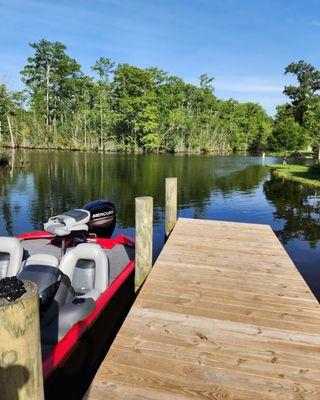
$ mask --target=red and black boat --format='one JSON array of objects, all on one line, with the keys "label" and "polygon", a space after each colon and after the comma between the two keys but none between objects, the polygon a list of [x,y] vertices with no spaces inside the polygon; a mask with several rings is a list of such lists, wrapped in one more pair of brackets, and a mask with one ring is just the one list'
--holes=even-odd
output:
[{"label": "red and black boat", "polygon": [[87,203],[83,208],[71,210],[50,218],[44,225],[44,230],[19,235],[15,238],[0,237],[0,278],[15,275],[22,280],[30,280],[37,284],[39,290],[41,339],[46,398],[77,398],[76,393],[81,393],[86,387],[86,383],[94,373],[99,361],[112,339],[133,300],[134,286],[134,240],[124,235],[111,238],[116,222],[116,212],[113,204],[104,200]]}]

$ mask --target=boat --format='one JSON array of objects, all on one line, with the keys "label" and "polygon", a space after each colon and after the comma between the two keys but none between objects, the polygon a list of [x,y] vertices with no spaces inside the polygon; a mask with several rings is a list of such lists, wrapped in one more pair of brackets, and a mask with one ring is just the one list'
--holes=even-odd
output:
[{"label": "boat", "polygon": [[98,200],[86,204],[82,208],[70,210],[49,218],[42,231],[24,233],[13,237],[0,237],[0,278],[15,276],[21,280],[29,280],[37,284],[39,292],[41,341],[44,381],[48,388],[46,398],[61,398],[61,393],[66,394],[65,388],[58,395],[56,383],[65,380],[70,386],[71,376],[79,387],[79,375],[94,373],[95,367],[108,339],[112,340],[112,336],[131,303],[133,296],[134,256],[135,241],[124,234],[111,239],[116,223],[116,211],[113,204],[105,200]]}]

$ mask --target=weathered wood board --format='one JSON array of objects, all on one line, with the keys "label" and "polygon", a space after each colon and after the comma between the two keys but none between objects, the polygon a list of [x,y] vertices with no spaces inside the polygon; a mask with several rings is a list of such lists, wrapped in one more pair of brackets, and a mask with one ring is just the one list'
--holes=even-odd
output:
[{"label": "weathered wood board", "polygon": [[283,400],[298,399],[320,399],[320,306],[269,226],[261,225],[198,220],[179,219],[145,284],[86,395],[85,400],[180,399],[227,399],[248,400],[271,399]]}]

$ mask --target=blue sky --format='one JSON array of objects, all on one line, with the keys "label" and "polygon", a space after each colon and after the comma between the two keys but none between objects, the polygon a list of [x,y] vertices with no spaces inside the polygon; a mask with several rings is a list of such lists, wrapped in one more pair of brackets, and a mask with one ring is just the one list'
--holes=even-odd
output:
[{"label": "blue sky", "polygon": [[127,62],[141,67],[156,66],[196,84],[201,72],[215,77],[216,94],[220,97],[259,102],[273,115],[276,105],[284,102],[285,98],[282,94],[283,86],[293,80],[283,75],[284,67],[292,61],[303,59],[320,68],[320,0],[314,0],[155,0],[63,0],[0,0],[0,81],[7,83],[11,89],[20,89],[19,73],[31,53],[28,44],[43,38],[60,41],[68,45],[68,53],[81,64],[85,72],[90,72],[90,67],[99,56],[110,57],[118,62]]}]

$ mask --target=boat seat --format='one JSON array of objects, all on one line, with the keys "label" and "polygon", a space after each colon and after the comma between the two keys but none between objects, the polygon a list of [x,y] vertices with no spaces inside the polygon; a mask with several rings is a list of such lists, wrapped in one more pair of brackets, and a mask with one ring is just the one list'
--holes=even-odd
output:
[{"label": "boat seat", "polygon": [[59,264],[59,259],[55,256],[50,254],[40,253],[38,254],[34,254],[27,258],[27,259],[25,263],[25,267],[30,266],[47,266],[51,267],[58,268]]},{"label": "boat seat", "polygon": [[0,279],[5,277],[16,276],[21,267],[23,258],[23,248],[21,242],[17,238],[11,237],[0,237]]},{"label": "boat seat", "polygon": [[39,253],[41,254],[35,254],[29,257],[26,261],[23,267],[21,272],[17,275],[19,279],[24,280],[28,280],[33,282],[37,285],[40,302],[41,306],[46,307],[51,301],[57,290],[59,283],[61,279],[61,272],[58,268],[59,262],[58,258],[52,255]]},{"label": "boat seat", "polygon": [[44,224],[44,230],[54,235],[59,236],[66,236],[75,231],[88,231],[88,223],[90,219],[90,212],[86,210],[80,209],[73,209],[53,217],[49,218],[48,222]]},{"label": "boat seat", "polygon": [[109,279],[109,262],[107,256],[100,245],[92,243],[82,243],[67,252],[62,259],[59,266],[59,269],[70,278],[71,283],[77,295],[97,299],[103,291],[107,290]]}]

